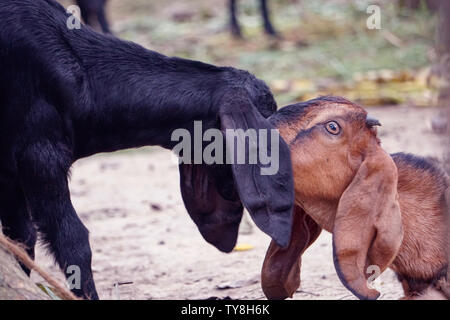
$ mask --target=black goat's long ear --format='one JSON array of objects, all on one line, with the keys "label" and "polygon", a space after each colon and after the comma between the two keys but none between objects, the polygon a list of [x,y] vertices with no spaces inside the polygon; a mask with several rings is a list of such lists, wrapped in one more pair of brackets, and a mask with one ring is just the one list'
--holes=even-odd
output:
[{"label": "black goat's long ear", "polygon": [[242,95],[230,95],[221,106],[219,112],[221,128],[225,136],[227,148],[227,163],[231,162],[235,185],[242,203],[246,207],[257,226],[268,235],[282,248],[288,247],[290,240],[292,226],[294,199],[294,189],[292,167],[290,153],[288,146],[271,123],[263,117],[249,99]]},{"label": "black goat's long ear", "polygon": [[179,164],[181,191],[186,209],[197,226],[204,239],[213,245],[221,251],[226,252],[232,251],[237,241],[239,225],[243,214],[243,207],[238,197],[234,198],[226,199],[222,196],[217,187],[216,177],[209,171],[207,165],[197,164]]}]

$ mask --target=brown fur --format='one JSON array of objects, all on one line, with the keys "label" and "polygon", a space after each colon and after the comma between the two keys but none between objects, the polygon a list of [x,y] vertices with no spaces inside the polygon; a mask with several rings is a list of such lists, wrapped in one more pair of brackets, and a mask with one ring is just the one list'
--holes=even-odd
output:
[{"label": "brown fur", "polygon": [[[449,240],[446,219],[446,205],[444,193],[447,187],[444,173],[431,162],[411,155],[399,154],[389,156],[381,147],[373,122],[367,121],[367,113],[363,108],[345,99],[336,97],[326,97],[283,108],[271,118],[290,147],[295,181],[296,205],[302,209],[322,228],[333,233],[333,245],[336,270],[344,285],[357,296],[364,299],[375,299],[380,295],[377,291],[367,287],[368,266],[377,265],[381,272],[390,267],[396,272],[403,285],[406,298],[426,297],[429,292],[439,291],[442,295],[448,263]],[[306,244],[296,232],[308,232],[304,227],[294,226],[292,243],[284,251],[272,243],[268,251],[263,268],[262,284],[265,294],[270,298],[287,298],[298,288],[299,279],[291,277],[280,277],[277,268],[283,268],[284,274],[290,273],[285,268],[299,268],[301,254],[311,243]],[[325,126],[330,121],[338,122],[341,132],[337,135],[329,134]],[[298,250],[298,265],[292,263],[292,247],[300,247],[296,241],[303,241],[302,250]],[[273,252],[278,252],[277,258],[273,258]]]},{"label": "brown fur", "polygon": [[[315,241],[320,234],[322,229],[305,212],[305,211],[297,205],[294,210],[293,225],[293,231],[290,244],[287,249],[281,249],[273,240],[267,251],[262,273],[263,291],[269,299],[281,299],[285,297],[292,297],[293,294],[300,285],[300,278],[301,256],[306,249]],[[278,286],[281,281],[282,286]]]},{"label": "brown fur", "polygon": [[[448,245],[447,250],[447,259],[448,263],[447,270],[447,278],[446,276],[447,281],[440,280],[439,284],[442,291],[449,300],[450,300],[450,245]],[[447,236],[450,237],[450,177],[447,177],[447,188],[446,192],[447,216]]]}]

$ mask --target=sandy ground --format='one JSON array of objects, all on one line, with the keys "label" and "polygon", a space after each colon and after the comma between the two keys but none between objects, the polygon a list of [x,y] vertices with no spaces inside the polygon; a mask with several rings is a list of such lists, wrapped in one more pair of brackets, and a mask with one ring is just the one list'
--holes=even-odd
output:
[{"label": "sandy ground", "polygon": [[[241,234],[237,243],[251,245],[254,249],[226,254],[220,252],[203,240],[184,208],[179,190],[177,165],[168,151],[157,148],[97,156],[77,161],[72,170],[71,187],[73,203],[79,215],[90,231],[93,254],[93,264],[94,276],[101,299],[204,299],[212,297],[239,299],[265,299],[260,286],[260,270],[269,238],[249,222],[245,223],[241,233],[247,233],[251,228],[251,234]],[[442,157],[443,151],[442,143],[443,137],[434,134],[429,127],[431,117],[437,113],[436,109],[417,109],[405,107],[370,108],[369,112],[380,119],[383,125],[379,132],[384,147],[390,152],[406,151],[426,156]],[[301,290],[294,295],[294,299],[356,299],[353,295],[343,287],[336,275],[332,260],[331,235],[324,232],[303,257]],[[381,299],[398,299],[402,294],[400,286],[392,272],[388,270],[381,276],[376,285],[382,294]],[[43,249],[38,248],[37,262],[50,270],[57,278],[62,276]],[[116,282],[133,282],[114,289]],[[38,277],[33,273],[33,280],[39,281]]]}]

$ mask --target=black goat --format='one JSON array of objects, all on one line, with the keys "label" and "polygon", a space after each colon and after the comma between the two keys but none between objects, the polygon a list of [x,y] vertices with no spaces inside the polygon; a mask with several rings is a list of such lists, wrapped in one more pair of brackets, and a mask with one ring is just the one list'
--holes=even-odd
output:
[{"label": "black goat", "polygon": [[[236,0],[229,0],[230,23],[232,35],[239,38],[243,36],[238,21],[236,13],[237,10],[236,5]],[[259,0],[260,4],[260,8],[263,19],[265,33],[272,36],[276,36],[277,34],[272,24],[270,19],[270,15],[267,3],[267,0]]]},{"label": "black goat", "polygon": [[[110,33],[109,25],[105,13],[105,6],[106,0],[77,0],[77,3],[81,10],[82,17],[85,23],[94,27],[99,25],[104,33]],[[229,0],[230,26],[232,35],[236,37],[242,37],[242,34],[237,17],[237,13],[236,0]],[[264,29],[267,34],[275,37],[277,34],[270,20],[270,15],[267,3],[267,0],[259,0],[262,17],[263,17]]]},{"label": "black goat", "polygon": [[[276,104],[268,87],[248,72],[228,67],[220,67],[178,58],[170,58],[128,42],[94,32],[89,28],[69,30],[66,24],[68,17],[63,7],[52,0],[1,0],[0,5],[0,202],[0,216],[4,233],[11,238],[24,244],[33,258],[37,230],[64,272],[71,266],[79,266],[81,273],[81,287],[73,289],[74,293],[85,298],[98,299],[91,270],[91,253],[87,230],[79,219],[71,203],[67,178],[70,167],[76,160],[96,153],[149,145],[157,145],[170,149],[176,144],[170,137],[174,129],[184,128],[193,133],[194,121],[202,121],[203,130],[217,128],[223,131],[230,129],[273,129],[272,125],[265,119],[276,111]],[[290,152],[285,142],[279,138],[279,171],[273,176],[260,175],[261,161],[255,164],[180,164],[181,189],[186,208],[205,239],[222,251],[229,252],[234,248],[244,204],[258,226],[280,245],[285,246],[289,243],[294,193]]]}]

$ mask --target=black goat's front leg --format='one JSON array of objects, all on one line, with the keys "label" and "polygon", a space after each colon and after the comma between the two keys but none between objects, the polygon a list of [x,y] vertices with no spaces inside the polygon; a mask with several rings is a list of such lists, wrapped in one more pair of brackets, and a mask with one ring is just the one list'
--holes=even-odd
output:
[{"label": "black goat's front leg", "polygon": [[38,142],[34,141],[32,145],[27,145],[18,156],[18,169],[27,204],[34,221],[43,240],[54,255],[56,261],[65,275],[70,278],[69,284],[73,293],[80,297],[88,299],[98,299],[91,269],[91,252],[88,231],[77,216],[70,199],[70,194],[67,179],[67,175],[71,162],[65,152],[64,144],[47,139]]},{"label": "black goat's front leg", "polygon": [[[25,204],[25,199],[22,191],[17,185],[11,184],[6,185],[2,184],[0,187],[0,219],[2,223],[2,228],[3,234],[12,240],[21,244],[25,249],[30,258],[34,259],[35,253],[35,246],[37,237],[37,233]],[[19,262],[25,273],[29,276],[32,271],[20,262]]]},{"label": "black goat's front leg", "polygon": [[270,17],[270,12],[267,4],[267,0],[260,0],[261,11],[263,19],[265,33],[272,36],[277,36],[277,33],[271,22]]},{"label": "black goat's front leg", "polygon": [[230,21],[230,25],[232,36],[238,38],[242,38],[242,34],[237,17],[237,13],[236,0],[229,0],[229,5]]}]

